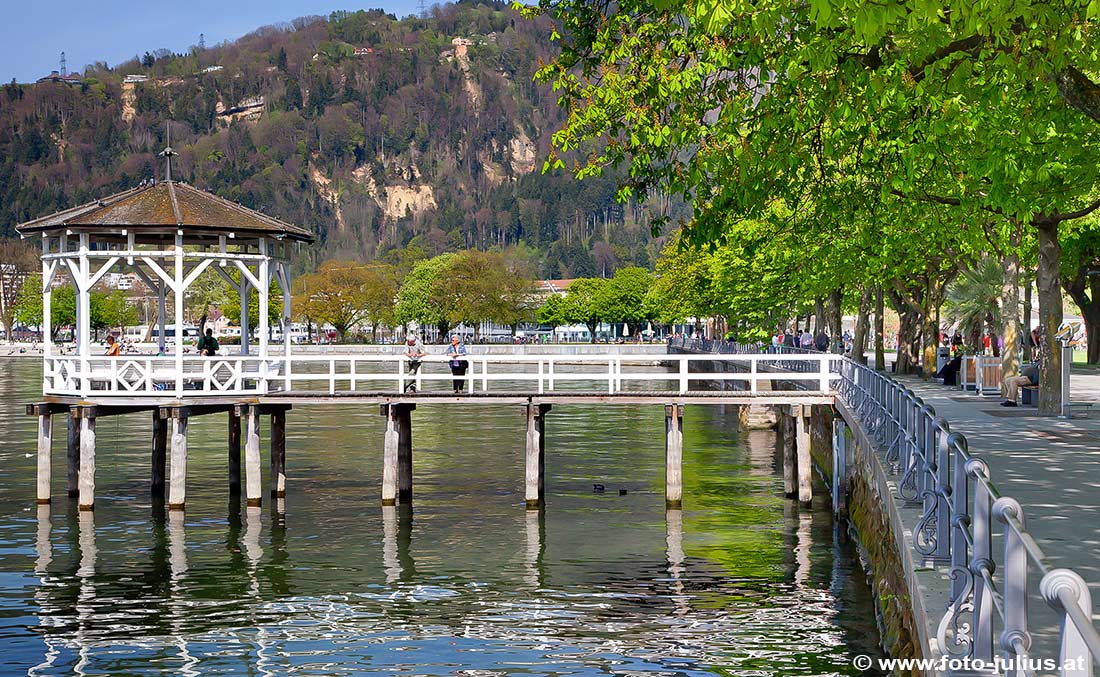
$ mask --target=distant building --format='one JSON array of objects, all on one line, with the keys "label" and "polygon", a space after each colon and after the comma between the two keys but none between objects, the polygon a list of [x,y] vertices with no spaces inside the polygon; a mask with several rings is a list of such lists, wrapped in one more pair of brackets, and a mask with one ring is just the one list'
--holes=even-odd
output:
[{"label": "distant building", "polygon": [[36,83],[57,82],[76,85],[81,84],[82,79],[79,73],[71,73],[64,75],[60,74],[58,71],[54,70],[47,76],[38,79]]},{"label": "distant building", "polygon": [[211,73],[220,71],[224,69],[224,66],[220,65],[213,65],[202,69],[201,73]]},{"label": "distant building", "polygon": [[543,280],[537,293],[544,298],[554,294],[561,296],[565,295],[569,287],[575,279],[555,279],[553,280]]},{"label": "distant building", "polygon": [[140,83],[148,81],[149,77],[147,75],[139,74],[129,74],[124,79],[124,84],[129,84]]},{"label": "distant building", "polygon": [[369,55],[373,53],[373,47],[355,47],[353,51],[354,56],[359,57],[365,56]]}]

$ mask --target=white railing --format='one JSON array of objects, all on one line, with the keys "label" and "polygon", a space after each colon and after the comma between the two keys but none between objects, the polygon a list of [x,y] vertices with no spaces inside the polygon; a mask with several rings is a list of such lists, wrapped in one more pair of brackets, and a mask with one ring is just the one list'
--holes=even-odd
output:
[{"label": "white railing", "polygon": [[453,380],[460,380],[464,392],[471,394],[498,392],[541,394],[597,390],[610,394],[658,390],[679,393],[707,389],[703,382],[721,382],[720,389],[758,393],[762,381],[772,381],[776,372],[784,372],[784,380],[802,382],[804,391],[832,394],[839,356],[823,354],[787,355],[735,354],[711,355],[659,355],[660,369],[643,356],[613,352],[596,355],[465,355],[469,367],[464,376],[451,375],[446,355],[428,355],[416,371],[402,354],[325,355],[311,354],[260,358],[256,356],[186,356],[182,358],[133,356],[83,358],[72,356],[50,357],[44,360],[43,390],[46,395],[90,397],[165,397],[256,396],[276,393],[333,394],[347,392],[405,392],[410,386],[419,391],[451,391]]}]

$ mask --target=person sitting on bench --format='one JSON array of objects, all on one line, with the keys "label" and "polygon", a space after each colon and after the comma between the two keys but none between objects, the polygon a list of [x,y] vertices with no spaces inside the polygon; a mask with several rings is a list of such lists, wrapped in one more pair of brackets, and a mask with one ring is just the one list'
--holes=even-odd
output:
[{"label": "person sitting on bench", "polygon": [[962,355],[953,358],[944,364],[940,371],[935,374],[935,378],[942,378],[944,385],[957,385],[957,377],[961,368],[962,360]]},{"label": "person sitting on bench", "polygon": [[1000,405],[1006,407],[1013,407],[1017,406],[1017,400],[1020,386],[1031,386],[1038,385],[1039,371],[1038,363],[1031,363],[1021,368],[1019,376],[1006,377],[1003,382],[1005,399]]}]

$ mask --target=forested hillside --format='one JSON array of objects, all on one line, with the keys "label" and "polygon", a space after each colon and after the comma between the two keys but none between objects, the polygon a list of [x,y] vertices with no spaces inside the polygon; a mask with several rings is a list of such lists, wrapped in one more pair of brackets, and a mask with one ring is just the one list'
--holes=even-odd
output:
[{"label": "forested hillside", "polygon": [[330,257],[377,259],[412,244],[429,256],[448,250],[524,244],[537,250],[543,277],[607,276],[623,265],[651,266],[657,249],[649,230],[654,205],[618,205],[614,199],[614,176],[577,183],[565,173],[543,175],[542,164],[561,115],[549,87],[531,82],[536,66],[553,58],[545,25],[526,21],[502,4],[463,3],[435,8],[431,17],[398,19],[377,10],[298,19],[293,24],[263,28],[235,42],[182,55],[159,50],[120,65],[89,65],[79,83],[6,84],[0,93],[0,216],[5,236],[19,222],[164,176],[164,166],[155,154],[165,147],[167,127],[179,156],[173,163],[173,177],[313,230],[320,240],[302,266]]}]

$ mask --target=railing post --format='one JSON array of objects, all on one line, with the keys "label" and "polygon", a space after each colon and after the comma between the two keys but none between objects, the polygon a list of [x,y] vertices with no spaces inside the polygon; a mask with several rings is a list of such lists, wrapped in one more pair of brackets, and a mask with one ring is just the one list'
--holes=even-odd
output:
[{"label": "railing post", "polygon": [[688,367],[688,359],[686,355],[679,356],[680,366],[679,393],[683,394],[688,391],[688,380],[687,376],[689,372]]},{"label": "railing post", "polygon": [[829,369],[829,362],[830,358],[827,354],[823,354],[819,359],[820,391],[824,393],[830,392],[829,378],[830,374]]},{"label": "railing post", "polygon": [[992,574],[996,568],[992,558],[992,499],[987,486],[983,480],[988,479],[988,468],[983,460],[971,459],[966,463],[965,470],[967,476],[975,478],[974,506],[972,516],[972,529],[973,551],[971,555],[969,569],[974,578],[973,621],[974,634],[973,639],[972,658],[992,662],[993,658],[993,624],[994,608],[993,591],[988,588],[984,573]]},{"label": "railing post", "polygon": [[[1025,524],[1022,508],[1016,500],[1008,497],[1000,497],[993,504],[993,515],[1004,527],[1004,564],[1003,607],[1004,627],[1000,640],[1006,663],[1011,662],[1019,668],[1019,659],[1027,657],[1032,642],[1028,627],[1028,598],[1027,591],[1028,569],[1028,555],[1022,535],[1012,523],[1014,519],[1022,530]],[[1016,668],[1005,673],[1011,677],[1021,677],[1027,673]]]},{"label": "railing post", "polygon": [[[952,461],[951,515],[952,513],[950,558],[953,572],[956,568],[969,571],[969,556],[966,532],[971,527],[970,508],[969,476],[967,470],[966,441],[962,435],[953,432],[945,435],[944,443],[948,448],[949,454],[953,447],[955,451]],[[963,581],[952,576],[951,599],[957,599],[963,586]]]},{"label": "railing post", "polygon": [[1084,581],[1077,573],[1067,569],[1056,569],[1047,573],[1040,582],[1040,591],[1046,602],[1060,615],[1060,653],[1061,677],[1091,677],[1093,660],[1089,649],[1071,614],[1078,616],[1078,620],[1091,625],[1092,611],[1092,604],[1090,592]]},{"label": "railing post", "polygon": [[950,433],[948,422],[942,417],[930,422],[936,430],[935,438],[937,443],[936,452],[935,479],[936,523],[937,538],[935,551],[932,556],[934,561],[946,563],[951,560],[951,539],[952,533],[950,496],[951,492],[950,477],[951,464],[950,459],[950,447],[948,441]]}]

